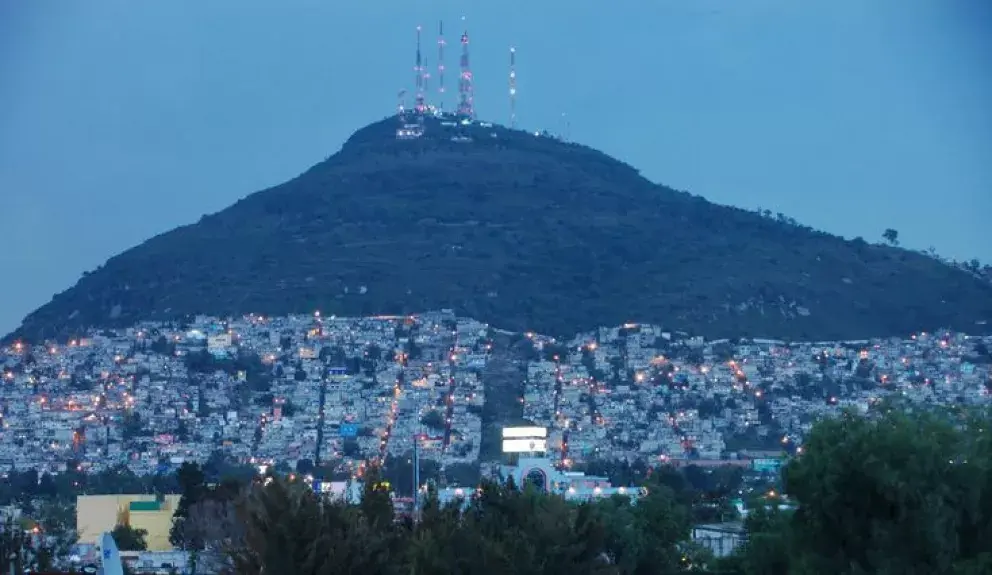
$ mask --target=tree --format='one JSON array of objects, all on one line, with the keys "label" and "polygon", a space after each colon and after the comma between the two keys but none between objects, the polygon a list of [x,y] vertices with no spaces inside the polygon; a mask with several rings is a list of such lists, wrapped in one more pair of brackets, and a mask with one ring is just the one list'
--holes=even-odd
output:
[{"label": "tree", "polygon": [[139,413],[134,411],[129,411],[124,414],[122,429],[122,435],[125,441],[133,439],[143,433],[143,424]]},{"label": "tree", "polygon": [[356,439],[352,438],[345,438],[342,443],[342,454],[346,457],[356,458],[361,456],[361,450],[360,445]]},{"label": "tree", "polygon": [[687,508],[678,504],[672,491],[662,485],[651,482],[648,486],[648,495],[637,502],[634,508],[635,528],[642,533],[643,548],[638,561],[638,572],[642,572],[649,567],[664,572],[675,572],[680,569],[682,554],[679,549],[679,544],[689,538],[689,517]]},{"label": "tree", "polygon": [[313,473],[315,469],[314,465],[313,460],[308,458],[298,459],[296,466],[296,471],[304,475]]},{"label": "tree", "polygon": [[167,340],[166,336],[160,336],[152,342],[150,346],[150,351],[160,354],[172,356],[175,355],[175,351],[176,347],[175,342]]},{"label": "tree", "polygon": [[898,237],[899,235],[897,230],[891,228],[887,228],[883,233],[883,237],[890,245],[894,246],[898,246],[899,242]]},{"label": "tree", "polygon": [[67,556],[78,540],[76,528],[75,506],[65,501],[47,500],[41,504],[37,514],[39,530],[45,535],[46,548],[53,558]]},{"label": "tree", "polygon": [[308,575],[339,573],[398,573],[401,565],[397,564],[392,535],[395,531],[391,520],[374,528],[361,509],[337,500],[321,499],[302,482],[274,479],[265,483],[255,483],[236,506],[238,520],[243,527],[243,535],[232,542],[225,552],[233,567],[232,572],[240,574],[285,573]]},{"label": "tree", "polygon": [[202,548],[202,542],[196,538],[190,537],[191,532],[185,529],[183,524],[189,515],[190,509],[202,500],[206,492],[205,475],[197,463],[184,462],[179,468],[176,473],[180,491],[180,499],[173,517],[173,524],[170,530],[170,543],[179,549],[197,549]]},{"label": "tree", "polygon": [[716,571],[744,575],[788,575],[794,571],[789,570],[794,567],[791,557],[791,512],[781,511],[774,507],[757,506],[748,516],[744,524],[747,534],[746,546],[725,559],[718,562]]},{"label": "tree", "polygon": [[851,413],[817,423],[804,444],[804,452],[784,468],[783,488],[797,508],[793,514],[759,510],[748,522],[750,543],[732,560],[737,573],[879,573],[883,574],[982,573],[992,564],[988,546],[992,530],[992,436],[988,414],[938,410],[908,413],[889,405],[864,417]]},{"label": "tree", "polygon": [[191,507],[180,526],[182,540],[196,542],[198,547],[191,549],[191,572],[195,572],[204,552],[223,553],[244,538],[244,527],[237,515],[234,498],[226,497],[219,492],[209,498],[198,502]]},{"label": "tree", "polygon": [[421,424],[429,428],[437,430],[443,429],[445,426],[445,420],[443,415],[436,409],[432,409],[425,414],[421,419]]},{"label": "tree", "polygon": [[258,486],[238,505],[238,518],[245,526],[244,539],[228,551],[235,568],[234,573],[315,573],[309,564],[310,549],[319,537],[320,514],[314,494],[284,481],[273,481],[267,485]]},{"label": "tree", "polygon": [[142,551],[147,550],[147,543],[146,538],[148,534],[147,530],[141,529],[136,529],[126,524],[119,524],[112,530],[111,534],[120,551]]},{"label": "tree", "polygon": [[0,563],[5,571],[20,573],[26,572],[24,568],[31,551],[31,539],[20,526],[11,518],[7,518],[0,527]]},{"label": "tree", "polygon": [[360,504],[360,509],[365,518],[373,528],[383,528],[392,522],[394,512],[389,492],[389,487],[384,483],[379,467],[370,464],[365,470],[362,496]]}]

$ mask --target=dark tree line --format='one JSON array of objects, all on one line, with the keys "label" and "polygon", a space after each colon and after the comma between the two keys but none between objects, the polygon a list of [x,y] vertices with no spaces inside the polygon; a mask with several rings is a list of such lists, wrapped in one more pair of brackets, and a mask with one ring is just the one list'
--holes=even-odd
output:
[{"label": "dark tree line", "polygon": [[318,496],[302,482],[283,479],[256,482],[222,505],[213,498],[210,525],[232,525],[230,532],[213,532],[213,538],[197,541],[206,556],[225,565],[220,571],[235,574],[287,573],[306,574],[366,573],[373,574],[545,574],[682,573],[706,560],[706,554],[687,543],[691,518],[670,489],[660,484],[650,484],[648,495],[633,507],[625,497],[575,504],[559,497],[486,480],[470,499],[442,505],[431,490],[417,522],[407,515],[398,517],[375,468],[366,477],[363,496],[357,505]]},{"label": "dark tree line", "polygon": [[281,479],[257,480],[248,486],[194,490],[185,516],[202,526],[195,537],[176,541],[201,549],[218,571],[236,574],[286,573],[455,574],[479,573],[645,575],[690,572],[733,575],[820,574],[976,574],[992,572],[992,422],[986,413],[936,412],[907,414],[887,406],[866,416],[848,414],[816,424],[802,452],[785,467],[781,489],[754,497],[746,522],[746,542],[728,557],[718,558],[690,540],[691,524],[721,519],[706,515],[699,509],[717,509],[739,486],[740,477],[731,469],[709,473],[701,469],[644,468],[638,465],[599,470],[604,473],[629,473],[647,488],[647,495],[633,504],[623,496],[576,504],[556,496],[487,481],[462,504],[442,505],[431,491],[418,521],[396,513],[375,469],[370,470],[359,505],[320,497],[299,480]]}]

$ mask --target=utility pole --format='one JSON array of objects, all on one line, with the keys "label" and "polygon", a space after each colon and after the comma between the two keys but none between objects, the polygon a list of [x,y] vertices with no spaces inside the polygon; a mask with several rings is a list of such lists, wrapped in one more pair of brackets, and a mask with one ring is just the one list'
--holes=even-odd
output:
[{"label": "utility pole", "polygon": [[419,522],[420,516],[420,451],[419,444],[422,437],[421,433],[414,434],[413,457],[413,520]]}]

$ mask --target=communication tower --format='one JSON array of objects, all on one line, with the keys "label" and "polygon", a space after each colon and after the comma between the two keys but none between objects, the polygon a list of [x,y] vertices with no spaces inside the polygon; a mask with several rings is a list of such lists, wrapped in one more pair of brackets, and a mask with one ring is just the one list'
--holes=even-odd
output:
[{"label": "communication tower", "polygon": [[469,120],[474,119],[475,114],[474,110],[473,77],[470,66],[469,51],[469,37],[466,29],[461,37],[462,51],[460,62],[459,97],[458,114],[464,118]]},{"label": "communication tower", "polygon": [[417,40],[416,53],[415,76],[416,94],[415,107],[418,117],[422,117],[425,107],[424,80],[424,69],[422,61],[421,42],[421,27],[417,25]]},{"label": "communication tower", "polygon": [[516,83],[515,60],[515,48],[511,46],[510,51],[509,87],[510,109],[510,127],[516,129],[516,113],[515,109],[516,97]]},{"label": "communication tower", "polygon": [[430,81],[431,77],[430,70],[428,63],[429,58],[425,55],[423,59],[422,73],[423,83],[423,88],[425,96],[425,112],[431,113],[435,110],[435,106],[429,102],[431,93],[430,86]]},{"label": "communication tower", "polygon": [[444,75],[445,70],[444,59],[444,49],[446,44],[443,33],[443,21],[439,21],[438,26],[438,31],[439,35],[438,40],[438,79],[439,83],[438,88],[438,108],[439,112],[443,113],[444,107],[444,98],[445,94]]},{"label": "communication tower", "polygon": [[405,123],[406,108],[405,103],[406,90],[405,89],[398,91],[397,100],[397,115],[401,124]]}]

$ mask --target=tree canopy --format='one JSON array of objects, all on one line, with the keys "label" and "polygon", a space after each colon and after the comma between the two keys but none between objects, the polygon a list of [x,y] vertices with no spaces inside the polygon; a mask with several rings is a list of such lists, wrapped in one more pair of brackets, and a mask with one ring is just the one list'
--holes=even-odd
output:
[{"label": "tree canopy", "polygon": [[763,508],[748,518],[749,543],[729,561],[737,573],[931,574],[936,573],[992,573],[992,443],[989,414],[959,410],[910,413],[884,407],[880,414],[861,416],[850,413],[817,423],[808,437],[803,450],[784,470],[783,487],[796,511]]},{"label": "tree canopy", "polygon": [[224,547],[233,573],[254,574],[277,572],[308,574],[352,573],[551,574],[676,573],[684,571],[695,560],[684,544],[689,534],[689,516],[670,489],[660,484],[653,485],[644,499],[634,507],[626,497],[574,504],[558,496],[485,480],[475,496],[442,505],[435,492],[429,491],[417,522],[406,516],[397,520],[389,496],[381,487],[374,469],[367,476],[361,505],[318,497],[300,481],[276,480],[257,483],[247,490],[232,509],[245,529],[242,537]]}]

